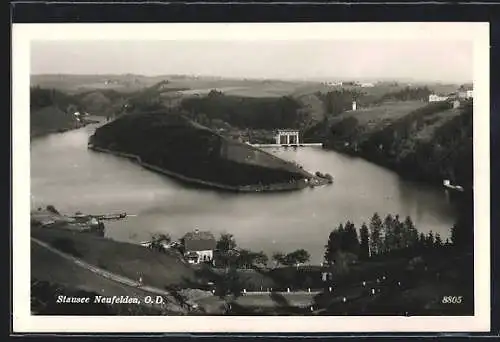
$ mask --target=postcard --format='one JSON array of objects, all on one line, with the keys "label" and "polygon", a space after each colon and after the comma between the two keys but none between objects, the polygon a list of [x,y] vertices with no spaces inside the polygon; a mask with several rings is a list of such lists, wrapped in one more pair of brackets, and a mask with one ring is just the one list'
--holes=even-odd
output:
[{"label": "postcard", "polygon": [[13,323],[15,332],[450,332],[488,331],[490,326],[489,121],[489,24],[483,23],[374,23],[200,24],[13,24]]}]

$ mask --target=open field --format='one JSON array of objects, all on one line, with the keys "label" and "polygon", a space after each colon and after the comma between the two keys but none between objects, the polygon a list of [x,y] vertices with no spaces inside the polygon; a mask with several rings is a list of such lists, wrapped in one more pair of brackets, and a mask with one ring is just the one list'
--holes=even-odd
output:
[{"label": "open field", "polygon": [[380,128],[400,118],[405,116],[416,109],[424,107],[428,105],[428,103],[421,101],[395,101],[393,102],[387,102],[377,106],[362,108],[364,107],[359,108],[355,111],[347,111],[335,117],[335,121],[344,119],[348,117],[353,117],[357,119],[360,126],[367,126],[364,128]]},{"label": "open field", "polygon": [[216,89],[226,95],[238,96],[251,97],[279,97],[288,95],[290,93],[290,89],[285,87],[279,88],[281,87],[266,86],[268,87],[252,86],[243,86],[239,87],[220,87],[197,89],[193,89],[177,92],[184,96],[195,95],[207,95],[211,90]]},{"label": "open field", "polygon": [[154,85],[163,81],[168,81],[168,88],[182,88],[193,89],[186,92],[186,95],[195,93],[204,94],[213,89],[225,92],[229,95],[236,95],[257,97],[264,96],[282,96],[290,94],[310,83],[316,84],[317,82],[288,81],[272,80],[228,79],[213,77],[175,76],[176,75],[153,76],[131,75],[31,75],[31,86],[39,86],[43,88],[54,88],[71,93],[74,93],[91,90],[109,90],[111,89],[122,92],[131,92],[140,90]]},{"label": "open field", "polygon": [[[147,76],[141,75],[126,74],[122,75],[31,75],[31,85],[46,88],[54,88],[71,93],[75,93],[92,90],[114,90],[122,92],[132,92],[153,86],[158,83],[167,81],[167,88],[188,88],[186,95],[197,93],[201,95],[208,93],[212,89],[216,89],[228,95],[233,95],[255,97],[272,97],[290,95],[295,97],[322,92],[333,91],[343,89],[357,89],[371,97],[379,97],[389,92],[399,91],[407,86],[415,87],[425,85],[419,83],[411,84],[403,82],[396,84],[389,82],[376,83],[374,87],[338,86],[331,86],[315,80],[298,80],[234,79],[204,76],[170,75]],[[441,84],[436,83],[428,85],[431,90],[437,93],[448,93],[454,91],[457,86],[452,84]]]}]

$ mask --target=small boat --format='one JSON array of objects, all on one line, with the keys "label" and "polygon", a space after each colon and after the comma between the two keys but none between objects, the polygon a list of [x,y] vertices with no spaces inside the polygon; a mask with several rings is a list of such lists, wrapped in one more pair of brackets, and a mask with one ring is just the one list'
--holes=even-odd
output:
[{"label": "small boat", "polygon": [[451,180],[443,180],[443,183],[444,187],[454,190],[455,190],[463,192],[464,190],[462,186],[456,185],[452,185],[450,181]]}]

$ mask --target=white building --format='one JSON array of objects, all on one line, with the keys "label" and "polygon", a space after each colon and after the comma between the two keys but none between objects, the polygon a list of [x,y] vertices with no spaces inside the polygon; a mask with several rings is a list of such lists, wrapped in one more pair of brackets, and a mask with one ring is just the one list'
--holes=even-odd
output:
[{"label": "white building", "polygon": [[299,130],[287,129],[279,129],[276,134],[275,136],[275,140],[276,144],[281,145],[299,145],[300,141],[299,136]]},{"label": "white building", "polygon": [[430,94],[432,95],[429,95],[429,102],[437,102],[444,101],[448,100],[448,96],[442,96],[434,94]]},{"label": "white building", "polygon": [[374,84],[372,83],[361,83],[361,87],[374,87]]},{"label": "white building", "polygon": [[332,82],[325,82],[324,84],[328,86],[342,86],[343,84],[343,82],[339,81],[336,81]]},{"label": "white building", "polygon": [[185,252],[185,256],[189,263],[198,264],[202,262],[213,262],[213,253],[215,249],[216,245],[216,241],[212,233],[205,231],[200,231],[197,229],[193,232],[188,233],[183,237],[183,241]]},{"label": "white building", "polygon": [[463,99],[469,99],[473,98],[473,90],[463,90],[458,93],[460,98]]}]

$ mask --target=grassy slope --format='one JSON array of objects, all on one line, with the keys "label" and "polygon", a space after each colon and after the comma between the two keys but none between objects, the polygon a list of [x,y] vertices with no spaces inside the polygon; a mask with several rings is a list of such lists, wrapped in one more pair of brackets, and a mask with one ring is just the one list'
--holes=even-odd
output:
[{"label": "grassy slope", "polygon": [[[426,106],[426,103],[419,101],[395,101],[393,102],[386,102],[380,105],[365,107],[360,107],[355,111],[350,110],[333,117],[328,117],[328,122],[321,122],[314,126],[304,133],[306,142],[313,142],[322,141],[328,138],[329,128],[343,122],[344,120],[353,118],[356,119],[357,129],[365,134],[369,134],[378,131],[394,122],[398,119],[407,115],[417,109]],[[334,139],[336,137],[329,137]]]},{"label": "grassy slope", "polygon": [[332,119],[330,124],[334,124],[346,118],[351,117],[356,118],[361,126],[365,126],[369,130],[377,130],[419,108],[421,108],[427,105],[427,103],[419,101],[411,101],[399,102],[393,101],[395,102],[387,102],[381,105],[377,106],[363,108],[359,108],[355,111],[347,111]]},{"label": "grassy slope", "polygon": [[[181,260],[179,256],[173,252],[165,253],[159,253],[138,245],[114,241],[109,239],[82,233],[46,228],[32,228],[32,236],[57,248],[62,241],[73,246],[73,256],[104,269],[136,280],[141,273],[145,284],[161,288],[168,286],[183,286],[188,283],[196,282],[195,274],[192,268]],[[86,277],[82,276],[81,282],[85,281]],[[34,259],[34,268],[38,264]]]},{"label": "grassy slope", "polygon": [[[44,282],[57,286],[60,290],[49,293],[42,291],[34,296],[38,298],[31,305],[42,304],[37,301],[48,302],[49,305],[55,301],[57,295],[65,295],[69,296],[77,291],[83,291],[104,296],[127,296],[139,298],[144,298],[148,293],[140,289],[122,285],[97,275],[57,255],[33,242],[31,244],[31,281]],[[133,314],[139,312],[146,314],[161,314],[162,310],[158,307],[140,308],[135,305],[117,304],[111,307],[109,311],[116,311],[120,314]],[[86,311],[85,308],[76,307],[68,308],[64,308],[66,312],[61,312],[61,308],[53,306],[45,309],[47,314],[52,314],[56,313],[65,314],[75,313],[80,314]],[[168,311],[178,311],[178,305],[171,300],[168,306]]]}]

